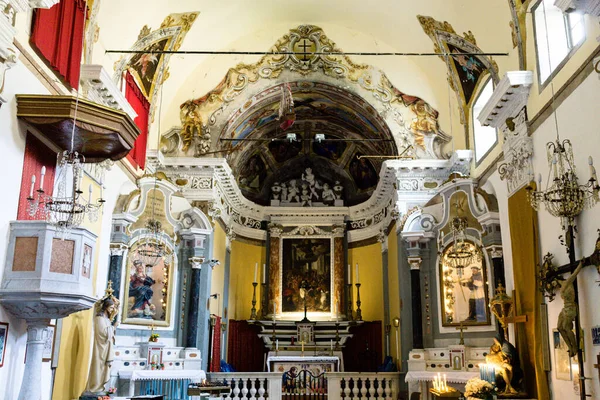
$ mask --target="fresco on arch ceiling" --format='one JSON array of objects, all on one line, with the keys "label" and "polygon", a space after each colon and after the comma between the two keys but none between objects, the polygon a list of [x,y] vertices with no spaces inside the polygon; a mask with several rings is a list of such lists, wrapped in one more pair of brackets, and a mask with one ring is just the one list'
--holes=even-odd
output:
[{"label": "fresco on arch ceiling", "polygon": [[342,156],[347,147],[347,143],[340,141],[327,141],[323,142],[313,142],[312,146],[313,152],[319,156],[327,158],[334,161],[338,161]]},{"label": "fresco on arch ceiling", "polygon": [[365,190],[373,188],[377,185],[378,181],[378,175],[375,169],[371,163],[368,159],[364,158],[359,159],[358,157],[363,155],[361,153],[357,153],[350,163],[349,171],[356,185],[359,190]]},{"label": "fresco on arch ceiling", "polygon": [[[268,50],[287,51],[285,55],[266,54],[255,64],[239,64],[230,68],[219,85],[203,96],[186,101],[181,106],[181,119],[183,128],[191,124],[199,128],[185,131],[196,132],[187,141],[207,141],[205,145],[189,146],[182,150],[183,138],[170,140],[167,155],[180,156],[201,156],[205,153],[222,149],[233,144],[220,142],[219,138],[245,137],[263,129],[275,120],[278,103],[268,107],[264,106],[265,93],[271,88],[279,94],[279,84],[301,81],[313,84],[325,83],[345,91],[362,100],[384,121],[388,132],[394,132],[395,149],[402,151],[411,145],[409,152],[417,158],[443,158],[442,145],[450,139],[439,127],[436,112],[427,103],[428,113],[416,113],[410,106],[424,100],[405,93],[395,87],[383,71],[369,65],[357,63],[344,55],[325,55],[329,51],[342,51],[322,29],[313,25],[301,25],[292,29],[284,35]],[[332,99],[312,98],[300,90],[294,92],[294,99],[297,103],[296,112],[307,115],[318,115],[318,111],[329,112],[328,118],[344,121],[363,135],[381,131],[369,126],[369,115],[357,115],[341,107],[331,108]],[[306,51],[299,55],[293,51],[301,44],[307,45]],[[213,138],[204,138],[198,133],[209,130]],[[412,129],[415,124],[428,127],[429,131]],[[261,116],[246,114],[256,112],[257,108],[261,109]],[[434,123],[421,124],[423,117]],[[237,158],[246,158],[238,152]]]},{"label": "fresco on arch ceiling", "polygon": [[256,192],[260,191],[264,183],[264,181],[267,175],[267,168],[264,161],[259,154],[256,154],[251,157],[248,160],[239,170],[238,175],[238,183],[241,189]]},{"label": "fresco on arch ceiling", "polygon": [[293,142],[282,140],[275,141],[269,142],[268,148],[270,153],[273,157],[277,163],[283,163],[297,156],[301,152],[302,148],[302,137],[300,134],[296,133],[298,140]]}]

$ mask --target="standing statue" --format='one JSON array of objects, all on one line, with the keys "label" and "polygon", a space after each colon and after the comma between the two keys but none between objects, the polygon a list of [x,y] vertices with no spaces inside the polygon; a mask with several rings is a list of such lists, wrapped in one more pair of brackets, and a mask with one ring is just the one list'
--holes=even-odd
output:
[{"label": "standing statue", "polygon": [[110,380],[110,374],[113,358],[113,346],[115,343],[115,330],[118,323],[116,319],[120,301],[113,296],[112,282],[109,281],[104,297],[95,303],[94,309],[95,313],[94,320],[94,340],[92,356],[92,360],[89,373],[88,381],[84,395],[106,395],[105,385]]},{"label": "standing statue", "polygon": [[523,376],[523,372],[520,367],[519,357],[515,347],[508,341],[504,339],[503,335],[499,335],[498,337],[494,338],[494,342],[490,349],[490,353],[485,356],[486,363],[494,366],[496,375],[503,379],[498,385],[501,393],[508,394],[515,394],[519,392],[513,387],[520,385]]},{"label": "standing statue", "polygon": [[575,291],[573,283],[583,266],[583,262],[580,262],[578,266],[568,279],[563,284],[560,293],[565,305],[558,316],[557,329],[567,344],[569,356],[572,357],[577,354],[578,344],[573,329],[573,324],[578,312],[577,305],[575,301]]}]

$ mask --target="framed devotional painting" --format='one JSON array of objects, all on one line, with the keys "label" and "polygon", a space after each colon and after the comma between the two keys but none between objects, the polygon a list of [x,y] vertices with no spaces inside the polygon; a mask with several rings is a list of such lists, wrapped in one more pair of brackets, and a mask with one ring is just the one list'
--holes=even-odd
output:
[{"label": "framed devotional painting", "polygon": [[305,301],[308,312],[316,312],[331,313],[331,307],[333,253],[333,238],[304,237],[306,238],[283,237],[281,246],[282,252],[281,258],[282,262],[281,269],[281,306],[282,312],[304,312]]},{"label": "framed devotional painting", "polygon": [[[452,243],[445,247],[439,258],[439,279],[442,326],[479,325],[491,325],[489,306],[488,289],[488,273],[486,263],[481,248],[471,241],[466,241],[459,244],[464,247],[457,251]],[[465,257],[466,262],[457,262],[456,254],[473,254],[469,258]]]},{"label": "framed devotional painting", "polygon": [[138,256],[144,249],[139,245],[133,244],[127,257],[124,278],[126,283],[122,301],[123,305],[122,320],[123,324],[129,324],[151,326],[169,326],[170,322],[172,295],[171,283],[174,282],[175,262],[171,249],[167,249],[165,257],[160,258],[155,265],[144,264],[143,258]]}]

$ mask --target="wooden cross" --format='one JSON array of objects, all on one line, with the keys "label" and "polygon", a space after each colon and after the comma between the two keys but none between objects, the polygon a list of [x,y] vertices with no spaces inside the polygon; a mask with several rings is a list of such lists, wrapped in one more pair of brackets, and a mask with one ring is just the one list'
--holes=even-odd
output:
[{"label": "wooden cross", "polygon": [[460,326],[455,328],[456,330],[460,330],[460,340],[459,344],[462,345],[466,344],[465,343],[464,340],[464,336],[463,332],[464,330],[468,330],[469,329],[463,326],[463,322],[461,320],[460,325]]},{"label": "wooden cross", "polygon": [[598,354],[597,357],[597,364],[593,364],[594,368],[598,369],[598,375],[600,380],[600,354]]}]

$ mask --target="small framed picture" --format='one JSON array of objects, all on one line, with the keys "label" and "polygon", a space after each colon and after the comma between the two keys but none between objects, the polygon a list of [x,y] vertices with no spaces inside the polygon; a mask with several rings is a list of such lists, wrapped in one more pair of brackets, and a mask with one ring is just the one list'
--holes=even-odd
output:
[{"label": "small framed picture", "polygon": [[596,346],[600,346],[600,326],[595,326],[591,328],[593,345]]},{"label": "small framed picture", "polygon": [[9,324],[7,323],[0,322],[0,367],[4,366],[4,361],[6,352]]},{"label": "small framed picture", "polygon": [[47,362],[51,361],[53,353],[54,344],[56,333],[56,325],[51,325],[47,327],[48,335],[45,342],[42,355],[43,355],[42,361]]}]

